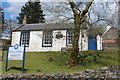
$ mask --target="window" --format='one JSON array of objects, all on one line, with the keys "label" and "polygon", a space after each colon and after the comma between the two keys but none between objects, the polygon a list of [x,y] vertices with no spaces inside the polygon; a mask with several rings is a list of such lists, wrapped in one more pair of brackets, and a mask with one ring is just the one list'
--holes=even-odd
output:
[{"label": "window", "polygon": [[20,44],[21,46],[25,44],[27,46],[29,46],[29,42],[30,32],[21,32],[21,40]]},{"label": "window", "polygon": [[43,46],[46,47],[51,47],[52,45],[52,31],[44,31],[43,34]]},{"label": "window", "polygon": [[67,45],[72,45],[73,39],[73,32],[71,31],[67,31]]}]

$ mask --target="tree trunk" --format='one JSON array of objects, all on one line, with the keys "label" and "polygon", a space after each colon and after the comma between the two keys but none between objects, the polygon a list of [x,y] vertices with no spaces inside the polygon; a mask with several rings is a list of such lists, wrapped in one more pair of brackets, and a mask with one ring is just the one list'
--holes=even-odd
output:
[{"label": "tree trunk", "polygon": [[73,66],[77,65],[77,59],[79,51],[79,46],[78,42],[79,42],[80,28],[80,16],[77,9],[76,9],[74,5],[76,5],[72,2],[70,2],[72,10],[73,10],[74,14],[74,24],[75,24],[74,28],[75,26],[74,31],[73,42],[72,47],[71,54],[68,62],[69,66]]},{"label": "tree trunk", "polygon": [[79,9],[75,7],[77,6],[76,5],[73,0],[70,2],[69,3],[70,5],[74,15],[74,24],[75,24],[74,28],[75,26],[74,30],[74,34],[72,48],[70,56],[68,63],[69,66],[71,67],[77,65],[78,61],[77,58],[78,60],[77,56],[78,58],[79,48],[79,43],[78,45],[79,41],[80,31],[80,27],[83,22],[82,21],[84,17],[88,11],[90,7],[94,0],[90,0],[90,3],[89,1],[82,13],[79,13]]},{"label": "tree trunk", "polygon": [[74,37],[73,42],[71,53],[69,60],[69,64],[70,66],[74,66],[77,65],[77,59],[79,51],[79,43],[78,45],[79,40],[80,30],[78,27],[79,27],[79,25],[78,23],[76,27],[75,25],[76,29],[74,31],[74,35],[73,39]]}]

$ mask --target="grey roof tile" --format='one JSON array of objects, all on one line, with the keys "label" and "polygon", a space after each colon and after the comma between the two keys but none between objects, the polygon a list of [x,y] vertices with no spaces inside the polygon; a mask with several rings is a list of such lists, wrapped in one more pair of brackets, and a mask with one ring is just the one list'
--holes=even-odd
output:
[{"label": "grey roof tile", "polygon": [[22,27],[16,30],[17,31],[21,30],[19,31],[23,30],[28,31],[40,30],[49,29],[69,29],[74,28],[74,23],[68,23],[70,24],[65,23],[61,24],[56,23],[55,25],[55,23],[51,24],[47,24],[44,23],[40,24],[26,24]]}]

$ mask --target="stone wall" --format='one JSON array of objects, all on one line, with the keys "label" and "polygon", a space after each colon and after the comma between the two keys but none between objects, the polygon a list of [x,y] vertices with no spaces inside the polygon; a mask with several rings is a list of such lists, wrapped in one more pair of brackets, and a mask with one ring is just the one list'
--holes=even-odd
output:
[{"label": "stone wall", "polygon": [[116,79],[114,80],[119,80],[120,78],[120,70],[119,72],[120,66],[112,66],[110,67],[105,67],[100,69],[92,70],[87,70],[82,72],[70,73],[58,73],[49,75],[45,74],[15,74],[1,75],[0,78],[3,80],[79,80],[85,78],[89,78],[89,80],[94,79],[92,78],[97,78],[97,79],[99,78],[103,80],[103,79],[112,80],[114,78]]}]

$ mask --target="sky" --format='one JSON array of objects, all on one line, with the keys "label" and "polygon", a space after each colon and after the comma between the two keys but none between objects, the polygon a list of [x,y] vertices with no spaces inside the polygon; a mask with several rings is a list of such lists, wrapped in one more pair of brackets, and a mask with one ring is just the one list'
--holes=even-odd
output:
[{"label": "sky", "polygon": [[[18,20],[16,18],[20,12],[21,8],[28,0],[0,0],[0,5],[2,8],[5,15],[5,19],[10,20],[8,19]],[[55,0],[39,0],[42,2],[52,2],[53,1],[54,3]],[[46,14],[50,14],[48,12],[44,12]],[[66,1],[64,0],[57,0],[60,1]],[[98,1],[102,1],[100,0],[95,0]],[[79,1],[81,0],[77,0],[75,1]],[[87,1],[89,0],[85,0],[83,1]],[[49,18],[51,17],[47,17],[45,18]],[[108,1],[107,0],[104,0],[104,1]],[[112,7],[115,5],[110,6]],[[110,1],[112,0],[108,0],[109,1]],[[113,10],[114,10],[114,9],[113,8]]]},{"label": "sky", "polygon": [[[0,7],[2,7],[4,14],[5,19],[9,20],[10,19],[17,21],[17,20],[16,17],[17,19],[19,12],[20,14],[21,7],[25,5],[24,4],[29,0],[0,0]],[[57,18],[54,17],[57,16],[56,13],[51,13],[44,10],[46,6],[47,5],[42,5],[43,10],[42,8],[44,15],[45,13],[45,18],[48,24],[50,20],[50,23],[54,18],[55,20],[56,22],[56,19],[59,19],[59,17]],[[100,9],[100,5],[97,4],[95,10],[100,13],[104,13],[105,12],[101,12],[103,11],[101,6],[101,8]],[[114,13],[115,8],[115,4],[111,4],[110,7],[112,10],[113,11],[109,13]],[[40,2],[53,2],[50,0],[43,0]],[[72,14],[70,12],[69,14],[71,14],[71,15],[68,15],[68,18],[70,16],[71,17]],[[62,2],[64,0],[57,0]],[[95,0],[99,2],[100,1],[102,0]],[[93,16],[95,19],[95,15],[90,15]],[[79,1],[81,0],[76,0]],[[86,1],[88,0],[83,0]],[[54,2],[53,4],[55,5]]]},{"label": "sky", "polygon": [[5,19],[9,20],[10,19],[16,20],[16,18],[20,12],[21,8],[25,3],[26,2],[18,2],[20,3],[16,2],[2,2],[1,6],[5,15]]}]

